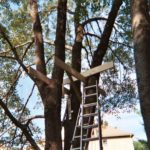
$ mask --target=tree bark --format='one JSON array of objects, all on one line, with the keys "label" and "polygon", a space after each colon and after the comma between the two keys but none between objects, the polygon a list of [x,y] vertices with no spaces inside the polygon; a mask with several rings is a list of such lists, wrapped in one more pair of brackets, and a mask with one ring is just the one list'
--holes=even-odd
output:
[{"label": "tree bark", "polygon": [[144,122],[144,126],[148,140],[149,147],[150,145],[150,100],[150,18],[149,13],[148,4],[147,0],[132,0],[132,27],[134,46],[135,63],[137,79],[138,89],[139,93],[141,110]]},{"label": "tree bark", "polygon": [[[46,66],[44,56],[44,46],[43,41],[42,28],[39,15],[38,12],[38,7],[37,0],[30,0],[30,14],[32,19],[33,25],[33,29],[35,45],[35,57],[34,62],[36,66],[36,70],[38,71],[44,75],[46,75]],[[47,85],[42,82],[41,80],[37,79],[35,81],[39,91],[42,98],[43,103],[44,103],[44,99],[45,99],[43,95],[45,95],[45,91],[44,89]]]},{"label": "tree bark", "polygon": [[[61,119],[60,115],[61,111],[61,103],[62,91],[62,87],[63,77],[64,71],[56,65],[55,60],[54,61],[54,66],[52,74],[52,78],[55,82],[54,81],[54,85],[51,89],[47,94],[49,94],[49,98],[46,99],[45,104],[45,125],[46,141],[45,150],[60,150],[62,149],[61,132]],[[56,56],[63,61],[65,61],[65,43],[66,23],[66,18],[67,4],[67,0],[59,0],[58,3],[57,14],[57,27],[56,31],[55,50],[55,56]]]},{"label": "tree bark", "polygon": [[42,28],[38,12],[37,0],[30,0],[30,5],[31,9],[30,13],[33,23],[33,27],[35,46],[35,58],[34,62],[36,65],[36,69],[45,75],[46,75],[46,68],[44,56],[44,46],[43,41]]},{"label": "tree bark", "polygon": [[105,26],[103,33],[101,37],[101,40],[98,46],[96,52],[95,50],[94,55],[92,63],[92,68],[98,66],[99,64],[100,66],[103,60],[103,58],[106,53],[108,47],[109,41],[109,39],[111,35],[113,29],[114,23],[118,13],[118,11],[122,3],[122,0],[114,0],[113,5],[110,12],[106,23]]},{"label": "tree bark", "polygon": [[[63,76],[64,71],[58,67],[56,65],[54,59],[54,66],[53,70],[52,77],[53,82],[51,82],[51,85],[45,84],[42,80],[36,79],[36,83],[38,87],[44,106],[45,126],[45,150],[61,150],[62,148],[61,133],[61,120],[60,116],[61,106],[62,86]],[[35,48],[36,46],[35,53],[35,57],[36,55],[35,62],[37,71],[38,71],[44,75],[46,75],[46,67],[44,57],[44,46],[43,42],[42,29],[38,12],[37,0],[30,0],[31,11],[31,15],[33,22],[33,29],[35,40]],[[57,27],[56,31],[55,50],[55,56],[56,56],[63,61],[65,60],[65,42],[66,22],[66,21],[67,0],[59,0],[58,2],[58,6],[57,13],[58,11],[57,18]]]}]

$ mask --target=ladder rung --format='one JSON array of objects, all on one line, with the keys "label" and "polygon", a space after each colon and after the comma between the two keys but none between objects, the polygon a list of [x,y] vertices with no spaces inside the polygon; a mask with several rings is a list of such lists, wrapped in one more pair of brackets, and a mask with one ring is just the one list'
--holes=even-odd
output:
[{"label": "ladder rung", "polygon": [[86,95],[84,96],[87,97],[97,96],[97,93],[95,93]]},{"label": "ladder rung", "polygon": [[[80,135],[76,136],[74,136],[74,139],[80,138],[82,136]],[[86,137],[88,135],[83,135],[83,137]]]},{"label": "ladder rung", "polygon": [[98,124],[93,124],[95,125],[83,125],[84,130],[85,129],[94,128],[98,127]]},{"label": "ladder rung", "polygon": [[73,148],[70,150],[80,150],[80,147],[76,147],[78,148]]},{"label": "ladder rung", "polygon": [[80,136],[75,136],[74,139],[80,138],[82,136],[78,135]]},{"label": "ladder rung", "polygon": [[89,113],[91,114],[86,114],[82,116],[84,117],[89,117],[98,115],[98,113]]},{"label": "ladder rung", "polygon": [[86,86],[85,89],[93,88],[97,86],[96,85],[92,85],[90,86]]},{"label": "ladder rung", "polygon": [[94,138],[90,138],[82,139],[83,142],[94,141],[95,140],[99,140],[99,137],[92,137]]},{"label": "ladder rung", "polygon": [[83,107],[87,107],[96,106],[98,104],[96,103],[90,103],[88,104],[84,104]]},{"label": "ladder rung", "polygon": [[79,138],[80,136],[80,134],[76,135],[73,137],[73,141],[75,138]]}]

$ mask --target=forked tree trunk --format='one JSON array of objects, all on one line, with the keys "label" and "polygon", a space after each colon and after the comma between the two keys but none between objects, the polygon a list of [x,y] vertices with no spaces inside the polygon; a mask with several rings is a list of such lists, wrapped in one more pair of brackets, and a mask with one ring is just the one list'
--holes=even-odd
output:
[{"label": "forked tree trunk", "polygon": [[144,124],[148,140],[149,147],[150,145],[150,19],[147,0],[132,0],[132,29],[133,33],[134,49],[135,59],[136,71],[138,87],[139,93],[141,110],[144,121]]},{"label": "forked tree trunk", "polygon": [[[54,66],[52,76],[53,81],[51,85],[48,85],[37,79],[36,82],[44,105],[45,125],[45,150],[61,150],[62,148],[61,133],[61,120],[60,116],[61,106],[62,86],[63,76],[64,71],[55,65],[55,59],[54,62]],[[35,48],[36,59],[35,64],[36,62],[36,69],[44,75],[46,75],[46,67],[44,57],[44,47],[43,42],[42,29],[39,16],[38,13],[37,0],[30,0],[31,11],[31,15],[33,22],[33,28],[35,40],[35,44],[36,50]],[[59,58],[64,61],[65,59],[65,43],[66,23],[66,16],[67,4],[67,0],[58,0],[57,19],[56,39],[55,42],[55,55]]]}]

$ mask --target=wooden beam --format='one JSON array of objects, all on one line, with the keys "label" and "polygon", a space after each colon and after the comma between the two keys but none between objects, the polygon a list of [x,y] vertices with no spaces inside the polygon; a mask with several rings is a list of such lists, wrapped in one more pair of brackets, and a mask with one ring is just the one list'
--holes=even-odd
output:
[{"label": "wooden beam", "polygon": [[[54,85],[54,82],[56,82],[52,79],[50,79],[46,76],[40,72],[36,70],[31,67],[27,67],[28,69],[28,73],[33,77],[47,84],[47,86],[48,84],[51,89]],[[62,85],[62,96],[65,94],[69,95],[70,94],[70,90],[66,88]]]},{"label": "wooden beam", "polygon": [[[85,78],[89,77],[98,73],[102,73],[102,72],[114,67],[114,63],[113,62],[109,62],[104,64],[93,68],[81,73],[81,75],[85,77]],[[71,79],[67,78],[63,80],[63,84],[65,85],[66,84],[70,84],[70,80]],[[77,81],[79,79],[77,79],[73,77],[72,76],[73,81]]]},{"label": "wooden beam", "polygon": [[65,93],[66,95],[70,95],[70,90],[65,87],[62,85],[62,97],[64,98]]},{"label": "wooden beam", "polygon": [[28,69],[28,73],[33,77],[36,79],[37,79],[44,82],[45,83],[51,86],[54,82],[54,80],[50,79],[42,73],[36,70],[31,67],[27,67]]},{"label": "wooden beam", "polygon": [[56,65],[68,73],[72,76],[73,76],[78,80],[83,81],[81,82],[86,82],[86,78],[74,69],[70,67],[70,66],[66,64],[61,60],[57,57],[55,55],[55,61]]}]

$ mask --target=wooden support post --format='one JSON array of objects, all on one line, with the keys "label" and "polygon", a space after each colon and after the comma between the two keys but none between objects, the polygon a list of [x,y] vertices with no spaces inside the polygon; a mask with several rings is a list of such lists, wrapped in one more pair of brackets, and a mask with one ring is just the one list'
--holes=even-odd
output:
[{"label": "wooden support post", "polygon": [[70,90],[63,86],[63,83],[62,86],[62,96],[63,98],[65,94],[68,95],[70,95]]},{"label": "wooden support post", "polygon": [[81,99],[79,92],[76,87],[73,81],[72,77],[68,72],[67,74],[70,80],[74,91],[76,95],[79,102],[81,103],[82,100]]},{"label": "wooden support post", "polygon": [[71,100],[69,95],[66,95],[67,104],[68,112],[68,119],[71,120],[72,119],[72,115],[73,111],[70,109],[72,108],[71,105]]}]

